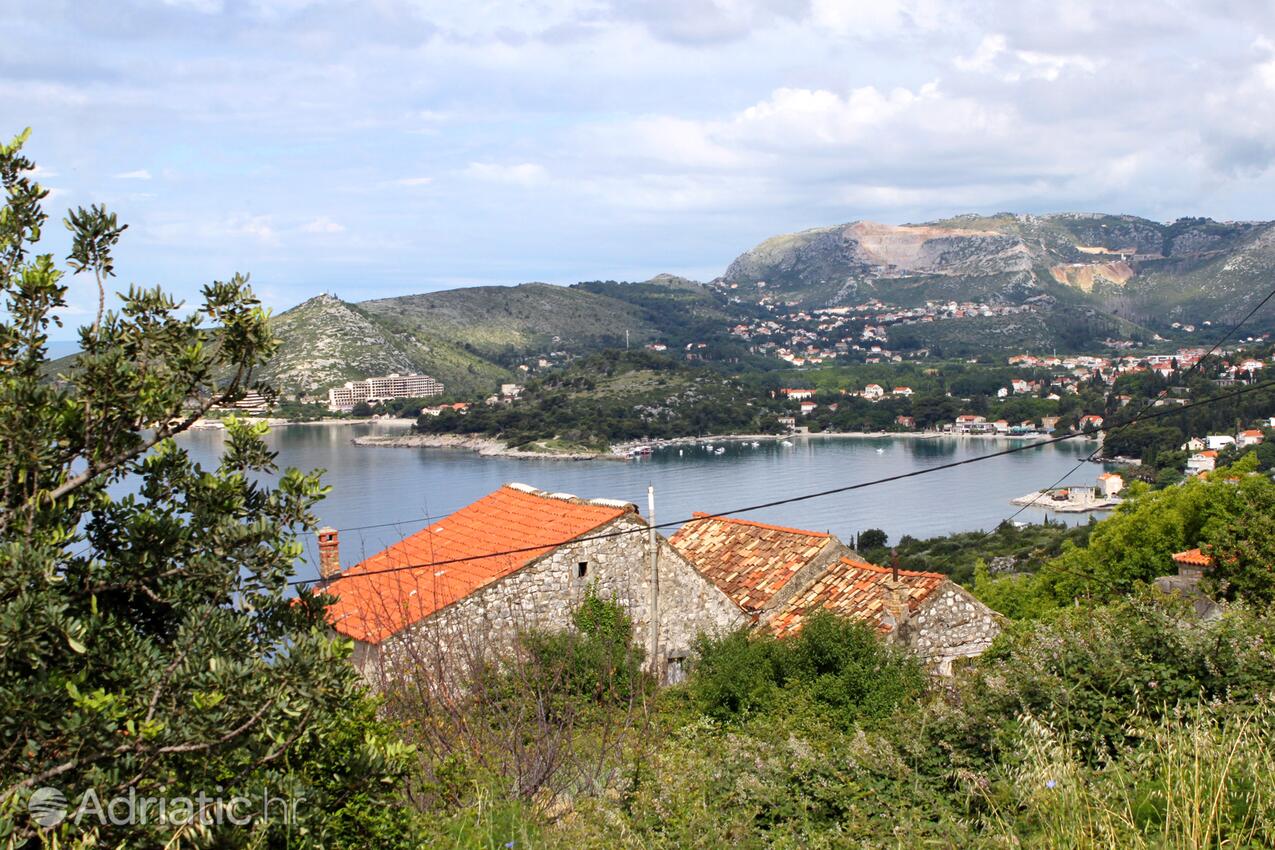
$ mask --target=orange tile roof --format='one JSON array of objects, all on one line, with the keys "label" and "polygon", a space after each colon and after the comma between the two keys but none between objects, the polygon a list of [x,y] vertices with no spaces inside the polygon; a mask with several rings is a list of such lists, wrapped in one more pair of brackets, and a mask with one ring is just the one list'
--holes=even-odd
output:
[{"label": "orange tile roof", "polygon": [[1214,564],[1212,558],[1202,552],[1200,548],[1195,548],[1174,554],[1173,553],[1172,558],[1176,563],[1194,566],[1206,567],[1210,567]]},{"label": "orange tile roof", "polygon": [[760,612],[798,571],[820,555],[833,538],[827,534],[696,512],[693,516],[698,518],[682,526],[669,540],[670,544],[747,613]]},{"label": "orange tile roof", "polygon": [[[892,570],[887,568],[844,556],[805,590],[797,595],[769,620],[768,627],[776,636],[783,637],[797,633],[803,626],[806,618],[823,608],[840,616],[869,621],[881,631],[889,631],[889,626],[882,621]],[[946,576],[934,573],[898,570],[899,580],[905,586],[910,609],[915,612],[925,599],[947,581]]]},{"label": "orange tile roof", "polygon": [[[637,509],[633,505],[609,500],[585,500],[533,490],[521,484],[505,486],[343,572],[322,590],[338,599],[328,610],[329,620],[337,631],[354,639],[375,644],[483,587],[518,570],[556,548],[556,544],[576,538]],[[500,557],[490,553],[524,550]]]}]

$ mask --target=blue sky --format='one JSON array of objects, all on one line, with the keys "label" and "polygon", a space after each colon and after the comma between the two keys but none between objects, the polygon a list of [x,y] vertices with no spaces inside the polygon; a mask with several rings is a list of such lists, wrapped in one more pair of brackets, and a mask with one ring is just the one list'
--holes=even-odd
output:
[{"label": "blue sky", "polygon": [[[1254,1],[708,0],[469,2],[290,0],[0,0],[0,133],[35,128],[30,146],[59,217],[67,206],[105,202],[131,225],[119,252],[119,283],[162,284],[188,298],[206,281],[248,271],[266,303],[281,310],[325,289],[350,300],[476,284],[645,278],[662,270],[711,279],[736,255],[770,234],[863,218],[900,224],[963,212],[1101,210],[1153,217],[1270,218],[1275,152],[1275,3]],[[93,303],[90,283],[74,282],[70,320]],[[57,226],[46,240],[49,251],[66,252]]]}]

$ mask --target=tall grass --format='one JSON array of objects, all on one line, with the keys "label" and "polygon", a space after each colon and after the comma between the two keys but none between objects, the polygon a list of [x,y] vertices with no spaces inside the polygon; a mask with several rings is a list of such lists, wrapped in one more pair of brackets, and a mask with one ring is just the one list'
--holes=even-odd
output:
[{"label": "tall grass", "polygon": [[1158,723],[1131,720],[1131,737],[1139,740],[1102,768],[1089,768],[1062,736],[1037,721],[1027,719],[1022,740],[1023,763],[1013,774],[1009,799],[993,806],[992,821],[1005,846],[1065,848],[1154,848],[1158,849],[1275,847],[1275,712],[1268,701],[1241,715],[1208,706],[1181,712]]}]

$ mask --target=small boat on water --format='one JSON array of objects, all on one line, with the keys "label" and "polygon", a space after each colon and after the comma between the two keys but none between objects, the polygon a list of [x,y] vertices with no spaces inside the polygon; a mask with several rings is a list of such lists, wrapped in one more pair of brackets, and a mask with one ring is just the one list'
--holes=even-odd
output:
[{"label": "small boat on water", "polygon": [[725,453],[726,449],[723,447],[717,447],[714,452],[717,455],[721,455]]},{"label": "small boat on water", "polygon": [[756,441],[751,442],[751,447],[756,448],[760,446],[760,442]]},{"label": "small boat on water", "polygon": [[632,447],[629,452],[629,457],[644,457],[652,455],[652,447],[648,445]]},{"label": "small boat on water", "polygon": [[884,448],[877,448],[876,451],[877,454],[884,454]]},{"label": "small boat on water", "polygon": [[781,443],[782,446],[787,447],[791,447],[795,444],[790,441],[784,439]]}]

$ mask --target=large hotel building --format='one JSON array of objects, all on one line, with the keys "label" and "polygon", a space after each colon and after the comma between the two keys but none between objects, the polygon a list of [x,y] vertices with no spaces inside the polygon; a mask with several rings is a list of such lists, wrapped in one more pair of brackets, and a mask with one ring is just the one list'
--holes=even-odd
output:
[{"label": "large hotel building", "polygon": [[387,376],[370,378],[363,380],[346,382],[342,387],[329,389],[329,409],[350,411],[357,403],[400,398],[411,398],[441,395],[444,390],[443,384],[432,377],[425,375],[404,375],[392,374]]}]

